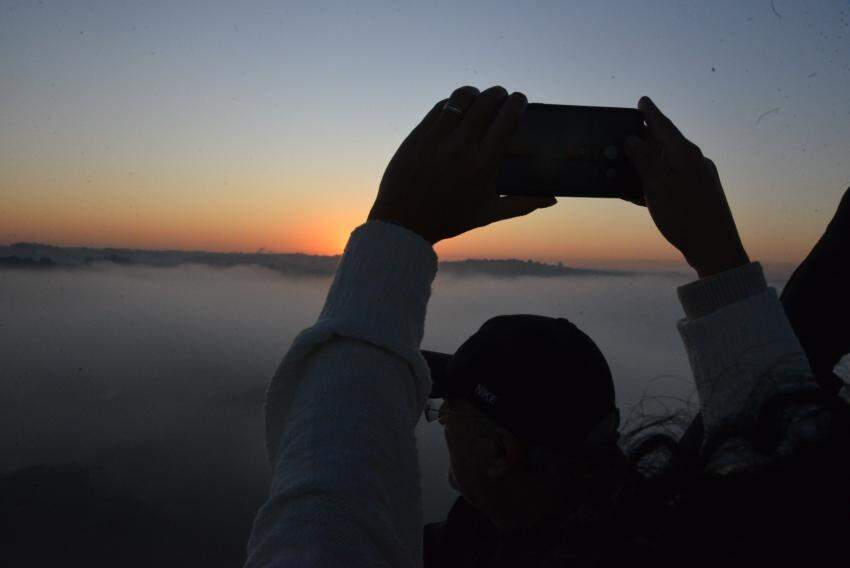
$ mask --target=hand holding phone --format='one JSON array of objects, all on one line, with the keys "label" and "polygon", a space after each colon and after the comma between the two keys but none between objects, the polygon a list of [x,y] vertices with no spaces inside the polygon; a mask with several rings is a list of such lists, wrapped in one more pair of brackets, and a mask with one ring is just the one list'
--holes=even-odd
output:
[{"label": "hand holding phone", "polygon": [[704,156],[700,148],[685,137],[648,97],[644,97],[638,102],[647,123],[647,141],[636,138],[629,139],[626,148],[630,158],[639,171],[643,184],[646,205],[653,220],[662,235],[682,253],[688,262],[703,278],[750,262],[743,245],[716,168],[713,162]]},{"label": "hand holding phone", "polygon": [[500,160],[526,105],[526,95],[516,92],[510,95],[501,87],[493,87],[480,93],[477,88],[465,86],[455,90],[449,99],[440,100],[402,143],[386,168],[368,219],[393,222],[418,234],[431,244],[498,221],[525,215],[537,209],[554,205],[556,200],[550,196],[499,197],[490,190]]}]

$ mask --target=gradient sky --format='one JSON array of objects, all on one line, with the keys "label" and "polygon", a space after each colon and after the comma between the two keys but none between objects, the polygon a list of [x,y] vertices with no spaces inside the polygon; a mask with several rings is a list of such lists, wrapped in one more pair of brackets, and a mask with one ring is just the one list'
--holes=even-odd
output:
[{"label": "gradient sky", "polygon": [[[770,262],[797,262],[817,239],[850,178],[850,1],[835,1],[505,2],[74,2],[52,2],[0,2],[0,243],[31,241],[76,245],[339,254],[350,231],[366,218],[384,168],[398,145],[432,105],[462,83],[484,88],[496,84],[526,93],[530,101],[630,107],[646,93],[717,163],[750,256]],[[657,233],[644,210],[624,202],[562,198],[557,206],[524,218],[481,229],[436,246],[442,258],[516,257],[580,263],[678,258]]]}]

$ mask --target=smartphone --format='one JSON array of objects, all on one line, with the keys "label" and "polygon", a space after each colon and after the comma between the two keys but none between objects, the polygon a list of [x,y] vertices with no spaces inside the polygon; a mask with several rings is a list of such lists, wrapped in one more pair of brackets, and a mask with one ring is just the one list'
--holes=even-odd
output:
[{"label": "smartphone", "polygon": [[577,106],[528,103],[519,126],[499,167],[496,180],[496,189],[500,195],[542,195],[586,197],[631,198],[643,195],[639,175],[624,154],[624,142],[631,134],[643,138],[644,127],[642,114],[639,110],[626,108]]}]

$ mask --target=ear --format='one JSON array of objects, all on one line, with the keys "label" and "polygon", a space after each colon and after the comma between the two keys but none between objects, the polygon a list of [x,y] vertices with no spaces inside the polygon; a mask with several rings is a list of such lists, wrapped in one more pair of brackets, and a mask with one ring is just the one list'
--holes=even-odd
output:
[{"label": "ear", "polygon": [[511,473],[524,462],[525,456],[525,446],[519,439],[506,429],[500,427],[495,429],[492,435],[489,462],[487,469],[487,474],[489,478],[493,480],[500,479]]}]

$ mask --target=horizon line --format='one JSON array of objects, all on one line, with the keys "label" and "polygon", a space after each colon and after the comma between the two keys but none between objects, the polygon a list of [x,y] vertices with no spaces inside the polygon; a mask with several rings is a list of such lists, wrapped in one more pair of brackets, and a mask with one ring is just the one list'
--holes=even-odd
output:
[{"label": "horizon line", "polygon": [[[235,250],[222,251],[199,249],[167,248],[144,248],[121,246],[104,246],[55,244],[32,241],[18,241],[5,244],[0,244],[0,248],[12,248],[16,246],[30,246],[49,247],[63,249],[124,250],[131,251],[217,254],[250,255],[296,255],[321,258],[340,258],[343,253],[331,254],[318,254],[298,251],[286,252],[267,250],[263,247],[255,251]],[[689,265],[682,259],[660,258],[592,258],[568,260],[540,260],[530,257],[523,258],[506,256],[502,257],[461,257],[454,255],[438,256],[438,261],[443,262],[462,262],[468,260],[494,260],[516,260],[524,262],[530,261],[546,265],[556,266],[560,264],[568,268],[581,268],[586,267],[588,263],[600,263],[611,267],[620,264],[663,264],[668,266],[675,265],[687,269]],[[796,266],[793,261],[759,261],[763,266],[784,267]]]}]

